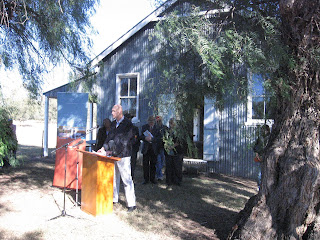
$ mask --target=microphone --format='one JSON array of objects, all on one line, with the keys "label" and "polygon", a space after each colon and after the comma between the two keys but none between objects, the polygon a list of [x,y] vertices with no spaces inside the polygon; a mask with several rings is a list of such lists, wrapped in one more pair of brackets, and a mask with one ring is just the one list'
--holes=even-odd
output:
[{"label": "microphone", "polygon": [[94,130],[95,129],[99,128],[99,125],[96,126],[91,128],[87,130],[86,131],[86,132],[90,132]]},{"label": "microphone", "polygon": [[81,140],[72,146],[71,147],[73,148],[83,143],[84,141],[85,140]]}]

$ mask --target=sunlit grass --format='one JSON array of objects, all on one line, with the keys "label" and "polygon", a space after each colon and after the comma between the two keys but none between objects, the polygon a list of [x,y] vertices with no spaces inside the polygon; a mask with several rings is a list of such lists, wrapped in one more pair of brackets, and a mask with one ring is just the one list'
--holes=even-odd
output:
[{"label": "sunlit grass", "polygon": [[[43,157],[43,149],[42,147],[32,146],[20,145],[18,146],[18,150],[16,156],[16,157],[19,162],[23,164],[25,161],[29,161],[33,159],[39,159]],[[48,150],[49,154],[49,156],[53,156],[54,153],[51,152],[54,150],[56,150],[52,148]]]},{"label": "sunlit grass", "polygon": [[[153,233],[162,236],[166,239],[226,239],[228,233],[233,226],[238,212],[242,210],[248,199],[256,193],[256,182],[244,179],[220,175],[215,175],[207,176],[203,174],[195,177],[184,175],[182,186],[173,186],[171,190],[166,187],[165,180],[156,185],[152,184],[142,185],[143,177],[142,166],[138,165],[135,174],[135,187],[137,210],[132,213],[127,213],[126,202],[123,186],[121,186],[119,204],[115,205],[113,213],[122,221],[126,223],[136,230],[145,233],[152,239]],[[36,188],[40,188],[51,185],[54,168],[54,154],[51,154],[49,158],[42,158],[42,147],[22,146],[18,146],[17,159],[24,162],[26,169],[24,172],[18,171],[20,179],[22,173],[29,174],[28,166],[30,161],[34,161],[33,168],[34,175],[40,175],[26,181],[26,187],[32,186]],[[19,183],[19,187],[24,186],[23,183]],[[49,149],[50,152],[55,149]]]},{"label": "sunlit grass", "polygon": [[[233,225],[232,220],[240,210],[242,210],[245,204],[252,195],[256,194],[255,190],[256,186],[255,182],[241,179],[219,176],[209,177],[201,176],[193,178],[186,176],[183,180],[182,186],[173,186],[172,191],[168,190],[163,182],[156,185],[151,184],[147,185],[135,184],[138,210],[132,214],[127,214],[125,206],[125,198],[123,192],[123,188],[120,192],[120,199],[121,205],[116,206],[114,210],[117,215],[132,226],[145,232],[156,232],[162,235],[173,235],[179,238],[189,238],[184,235],[194,236],[196,231],[200,238],[207,238],[203,236],[210,236],[217,233],[224,237]],[[139,167],[137,175],[142,177],[142,171]],[[223,222],[218,226],[218,221]],[[222,235],[221,231],[226,231]]]}]

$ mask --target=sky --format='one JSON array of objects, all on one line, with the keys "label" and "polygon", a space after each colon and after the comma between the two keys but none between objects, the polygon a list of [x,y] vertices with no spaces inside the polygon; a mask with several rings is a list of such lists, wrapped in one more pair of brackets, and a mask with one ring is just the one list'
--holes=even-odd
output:
[{"label": "sky", "polygon": [[[152,6],[152,0],[100,0],[100,4],[96,11],[96,14],[91,17],[91,23],[99,34],[91,36],[93,40],[92,59],[106,49],[110,45],[148,15],[156,8]],[[58,70],[49,75],[47,83],[43,87],[44,92],[48,91],[63,84],[68,83],[68,69],[58,69]]]},{"label": "sky", "polygon": [[[98,34],[91,36],[93,40],[92,58],[99,54],[103,51],[110,45],[153,11],[155,8],[152,4],[153,0],[100,0],[100,4],[95,15],[91,17],[91,23],[98,32]],[[43,86],[43,92],[45,92],[62,85],[68,82],[68,70],[60,67],[56,69],[46,77],[46,80]],[[2,88],[9,90],[5,92],[12,92],[12,88],[14,88],[18,85],[11,83],[19,81],[17,71],[6,72],[0,71]]]},{"label": "sky", "polygon": [[155,9],[151,5],[152,0],[101,0],[100,7],[97,11],[95,15],[91,18],[91,22],[99,32],[99,35],[94,36],[94,51],[95,55],[97,55],[107,48],[111,44],[133,27],[144,18],[151,13]]}]

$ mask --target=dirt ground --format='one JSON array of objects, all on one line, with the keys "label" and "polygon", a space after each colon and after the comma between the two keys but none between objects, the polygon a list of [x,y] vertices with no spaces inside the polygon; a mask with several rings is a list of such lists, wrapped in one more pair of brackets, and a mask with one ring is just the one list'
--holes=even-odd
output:
[{"label": "dirt ground", "polygon": [[[38,140],[41,129],[31,130],[31,123],[29,127],[17,125],[17,133],[20,146],[18,155],[27,155],[23,167],[4,169],[0,170],[0,239],[19,240],[30,239],[34,240],[47,239],[51,240],[60,239],[156,239],[225,239],[233,224],[238,212],[242,209],[249,198],[256,193],[256,185],[253,181],[237,178],[232,178],[225,176],[185,176],[182,187],[175,186],[170,192],[162,182],[156,185],[150,184],[146,186],[140,184],[142,180],[141,166],[137,167],[135,188],[137,200],[137,211],[128,214],[125,207],[125,199],[122,188],[120,196],[120,204],[115,206],[112,214],[105,216],[94,217],[82,211],[76,203],[75,190],[67,190],[65,196],[62,189],[51,187],[54,173],[55,156],[51,155],[47,158],[41,158],[41,144]],[[67,216],[61,216],[65,205]],[[24,135],[28,140],[20,138]]]}]

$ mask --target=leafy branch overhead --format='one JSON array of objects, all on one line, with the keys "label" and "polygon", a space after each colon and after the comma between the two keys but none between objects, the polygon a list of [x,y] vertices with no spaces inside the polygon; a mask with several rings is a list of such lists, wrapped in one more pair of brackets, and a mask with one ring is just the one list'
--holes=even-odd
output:
[{"label": "leafy branch overhead", "polygon": [[7,1],[9,0],[0,0],[0,38],[3,47],[0,50],[0,66],[9,69],[18,67],[20,73],[23,77],[25,86],[36,96],[41,89],[41,86],[43,74],[52,70],[54,66],[64,62],[68,63],[71,67],[85,65],[88,61],[88,49],[92,44],[87,33],[93,30],[88,18],[95,12],[96,5],[100,0],[59,1],[43,1],[21,0]]},{"label": "leafy branch overhead", "polygon": [[[157,26],[156,37],[160,39],[158,66],[164,80],[171,79],[174,83],[161,89],[169,89],[174,93],[183,115],[182,119],[191,113],[188,107],[204,101],[198,96],[211,96],[220,109],[229,104],[245,103],[248,86],[247,73],[259,74],[265,81],[264,87],[271,93],[274,100],[274,122],[268,144],[264,150],[263,159],[261,164],[262,182],[259,194],[248,201],[228,239],[251,239],[253,235],[258,239],[319,239],[319,178],[319,132],[320,100],[319,96],[320,38],[320,2],[305,0],[272,0],[268,1],[252,0],[212,0],[210,1],[192,1],[196,7],[192,8],[185,5],[181,8],[177,5],[175,15],[166,16]],[[215,12],[204,10],[209,4]],[[190,23],[187,18],[193,19]],[[236,161],[230,158],[230,162]]]},{"label": "leafy branch overhead", "polygon": [[[250,5],[250,1],[243,1],[237,5],[238,1],[233,2],[223,1],[211,1],[210,10],[204,10],[204,6],[208,6],[209,1],[199,1],[197,7],[191,4],[186,12],[178,10],[167,16],[157,24],[154,35],[160,42],[159,53],[162,57],[156,59],[160,70],[163,74],[164,79],[175,79],[175,88],[190,94],[211,96],[215,98],[219,107],[223,107],[225,93],[242,95],[244,100],[248,90],[246,80],[247,68],[256,73],[263,74],[273,80],[272,85],[278,85],[277,71],[281,68],[281,62],[289,56],[285,47],[281,42],[279,28],[281,24],[276,14],[268,14],[274,11],[272,4],[268,9],[262,4]],[[192,82],[196,84],[196,89],[189,86]],[[199,4],[199,2],[203,2],[204,5]]]}]

